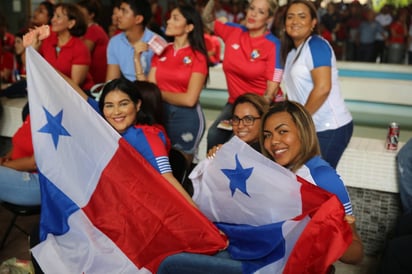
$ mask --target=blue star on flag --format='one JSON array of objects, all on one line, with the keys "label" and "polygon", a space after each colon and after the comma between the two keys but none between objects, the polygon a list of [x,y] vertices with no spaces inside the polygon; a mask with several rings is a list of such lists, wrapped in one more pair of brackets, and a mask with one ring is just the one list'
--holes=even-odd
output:
[{"label": "blue star on flag", "polygon": [[241,192],[250,197],[250,196],[247,192],[246,182],[249,177],[251,176],[253,170],[253,166],[252,168],[243,168],[238,158],[238,157],[237,153],[235,157],[236,161],[236,168],[234,169],[222,169],[222,171],[230,180],[230,188],[233,196],[236,189],[239,189]]},{"label": "blue star on flag", "polygon": [[47,109],[43,107],[44,110],[46,115],[47,120],[47,124],[42,127],[42,128],[38,130],[38,132],[47,133],[51,135],[53,140],[54,145],[56,149],[58,144],[59,138],[60,135],[65,136],[71,136],[65,128],[63,127],[62,122],[63,110],[62,110],[55,116],[52,115]]}]

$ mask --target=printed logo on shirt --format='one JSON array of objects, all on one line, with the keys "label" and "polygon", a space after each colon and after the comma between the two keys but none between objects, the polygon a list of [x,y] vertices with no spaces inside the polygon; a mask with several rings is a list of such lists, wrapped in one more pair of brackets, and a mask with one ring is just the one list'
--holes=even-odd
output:
[{"label": "printed logo on shirt", "polygon": [[240,47],[240,45],[238,44],[232,44],[232,48],[236,50],[238,50]]},{"label": "printed logo on shirt", "polygon": [[190,57],[189,56],[185,56],[183,59],[183,63],[185,64],[189,64],[193,62],[192,61]]},{"label": "printed logo on shirt", "polygon": [[251,52],[251,59],[254,60],[260,57],[260,55],[259,50],[255,49]]},{"label": "printed logo on shirt", "polygon": [[166,61],[167,58],[164,56],[158,59],[160,60],[158,61],[162,62]]}]

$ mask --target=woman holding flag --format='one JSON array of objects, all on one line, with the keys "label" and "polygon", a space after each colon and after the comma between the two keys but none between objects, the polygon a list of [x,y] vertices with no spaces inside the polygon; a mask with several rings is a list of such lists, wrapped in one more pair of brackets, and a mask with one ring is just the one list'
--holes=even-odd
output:
[{"label": "woman holding flag", "polygon": [[275,103],[262,118],[262,125],[260,137],[260,141],[262,148],[262,153],[280,165],[289,169],[297,175],[327,191],[337,195],[345,209],[345,220],[351,225],[353,241],[349,247],[340,259],[343,263],[356,264],[362,260],[363,254],[363,246],[355,226],[355,218],[352,214],[352,207],[348,193],[344,184],[335,170],[324,160],[320,157],[320,149],[313,121],[308,111],[300,103],[289,101]]},{"label": "woman holding flag", "polygon": [[[332,167],[320,158],[320,151],[313,122],[310,114],[298,103],[286,101],[274,104],[261,118],[260,142],[262,153],[278,164],[276,171],[268,159],[252,155],[248,159],[241,150],[241,144],[230,141],[224,145],[208,163],[200,162],[198,167],[202,166],[202,170],[196,168],[189,177],[198,181],[194,182],[195,192],[193,198],[201,211],[229,236],[229,248],[214,256],[186,253],[182,253],[170,256],[163,261],[159,268],[159,274],[186,273],[253,273],[258,270],[262,273],[303,273],[330,273],[330,265],[337,259],[349,264],[358,264],[363,258],[363,246],[356,229],[349,196],[343,183]],[[262,183],[262,185],[270,184],[279,185],[278,191],[281,197],[271,188],[266,192],[270,193],[265,201],[277,206],[267,209],[279,216],[288,210],[285,207],[294,207],[286,204],[292,199],[293,204],[303,208],[304,199],[308,199],[319,208],[327,208],[328,215],[323,212],[311,211],[308,217],[315,220],[315,226],[310,221],[302,231],[295,245],[291,244],[289,232],[298,233],[296,227],[282,230],[303,217],[280,222],[282,239],[278,241],[276,224],[267,219],[276,218],[265,212],[266,203],[255,205],[252,198],[259,198],[266,195],[252,186],[261,183],[252,176],[243,172],[260,173],[270,170],[263,177],[274,177]],[[210,174],[222,172],[226,174],[242,174],[248,178],[238,190],[246,194],[237,193],[238,189],[233,189],[231,195],[221,196],[227,182],[216,175]],[[253,225],[246,222],[227,222],[233,215],[246,216],[241,218],[257,219],[265,215],[264,225]],[[236,151],[236,169],[225,169],[228,158],[218,158],[224,154],[232,154]],[[307,197],[301,197],[302,206],[294,199],[298,194],[287,190],[289,184],[297,185],[299,194]],[[240,201],[246,199],[247,203],[237,207],[234,203],[238,196]],[[229,185],[238,187],[235,177],[231,175]],[[229,207],[231,212],[220,214],[221,206]],[[267,241],[261,241],[255,236],[261,232]],[[292,177],[286,180],[280,176],[284,172]],[[299,175],[297,183],[294,174]],[[262,162],[264,169],[258,167]],[[227,145],[233,145],[227,150]],[[278,202],[283,197],[287,199]],[[286,264],[282,266],[282,260]],[[325,199],[326,194],[329,198]],[[317,260],[313,261],[314,256]],[[344,213],[342,203],[345,209]]]}]

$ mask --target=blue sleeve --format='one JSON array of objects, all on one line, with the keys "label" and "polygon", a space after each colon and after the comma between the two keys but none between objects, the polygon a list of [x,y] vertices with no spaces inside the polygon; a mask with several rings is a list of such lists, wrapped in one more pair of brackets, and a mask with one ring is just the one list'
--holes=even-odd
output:
[{"label": "blue sleeve", "polygon": [[275,66],[276,69],[282,69],[283,71],[283,65],[281,61],[281,42],[277,37],[272,34],[270,34],[266,36],[266,38],[275,44],[276,57]]},{"label": "blue sleeve", "polygon": [[317,36],[313,36],[311,40],[309,42],[310,51],[312,56],[312,60],[314,67],[315,68],[316,68],[324,66],[332,67],[332,50],[330,46],[327,41]]},{"label": "blue sleeve", "polygon": [[352,207],[348,192],[343,182],[340,177],[332,167],[325,165],[323,165],[311,170],[311,174],[316,183],[316,185],[323,189],[336,195],[343,205],[344,206],[346,215],[352,215]]}]

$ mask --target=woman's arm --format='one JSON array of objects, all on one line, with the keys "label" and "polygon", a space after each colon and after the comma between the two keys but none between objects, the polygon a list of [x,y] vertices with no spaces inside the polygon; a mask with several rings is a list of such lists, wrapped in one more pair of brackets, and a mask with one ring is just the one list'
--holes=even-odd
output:
[{"label": "woman's arm", "polygon": [[14,160],[8,160],[3,162],[2,165],[3,166],[16,170],[21,171],[27,171],[32,172],[30,171],[35,171],[37,168],[35,161],[34,155],[30,157],[25,157]]},{"label": "woman's arm", "polygon": [[88,39],[85,39],[83,40],[88,49],[89,49],[90,53],[92,53],[94,49],[95,45],[95,44],[92,40]]},{"label": "woman's arm", "polygon": [[203,23],[207,26],[209,30],[214,31],[214,19],[215,21],[214,9],[215,1],[217,0],[209,0],[202,12],[202,17]]},{"label": "woman's arm", "polygon": [[107,64],[106,81],[106,82],[111,80],[119,78],[121,75],[121,73],[119,65],[115,64]]},{"label": "woman's arm", "polygon": [[148,44],[144,42],[140,41],[138,41],[134,46],[134,57],[135,71],[135,75],[137,80],[146,81],[147,79],[146,74],[145,76],[144,70],[141,64],[141,55],[143,51],[147,51],[148,49]]},{"label": "woman's arm", "polygon": [[73,64],[71,70],[71,78],[73,81],[73,82],[79,86],[81,86],[84,82],[87,76],[87,74],[89,70],[89,66],[87,65],[79,65]]},{"label": "woman's arm", "polygon": [[332,79],[331,72],[331,67],[327,66],[323,66],[313,69],[311,72],[313,83],[313,88],[309,95],[306,104],[305,102],[305,107],[309,112],[312,115],[321,107],[326,100],[330,92],[331,88],[331,77]]},{"label": "woman's arm", "polygon": [[188,88],[186,93],[178,93],[166,91],[162,91],[162,99],[167,103],[179,106],[188,107],[192,107],[197,104],[207,76],[201,73],[195,72],[191,75],[189,82]]},{"label": "woman's arm", "polygon": [[345,218],[345,219],[349,224],[352,230],[352,234],[353,238],[352,242],[348,248],[340,259],[342,262],[350,264],[357,264],[361,262],[363,258],[364,254],[364,251],[362,242],[357,232],[355,224],[355,220],[353,216],[349,215],[348,214]]},{"label": "woman's arm", "polygon": [[271,81],[267,81],[267,88],[264,94],[265,99],[270,103],[273,102],[274,99],[277,93],[279,87],[279,83],[277,82]]}]

